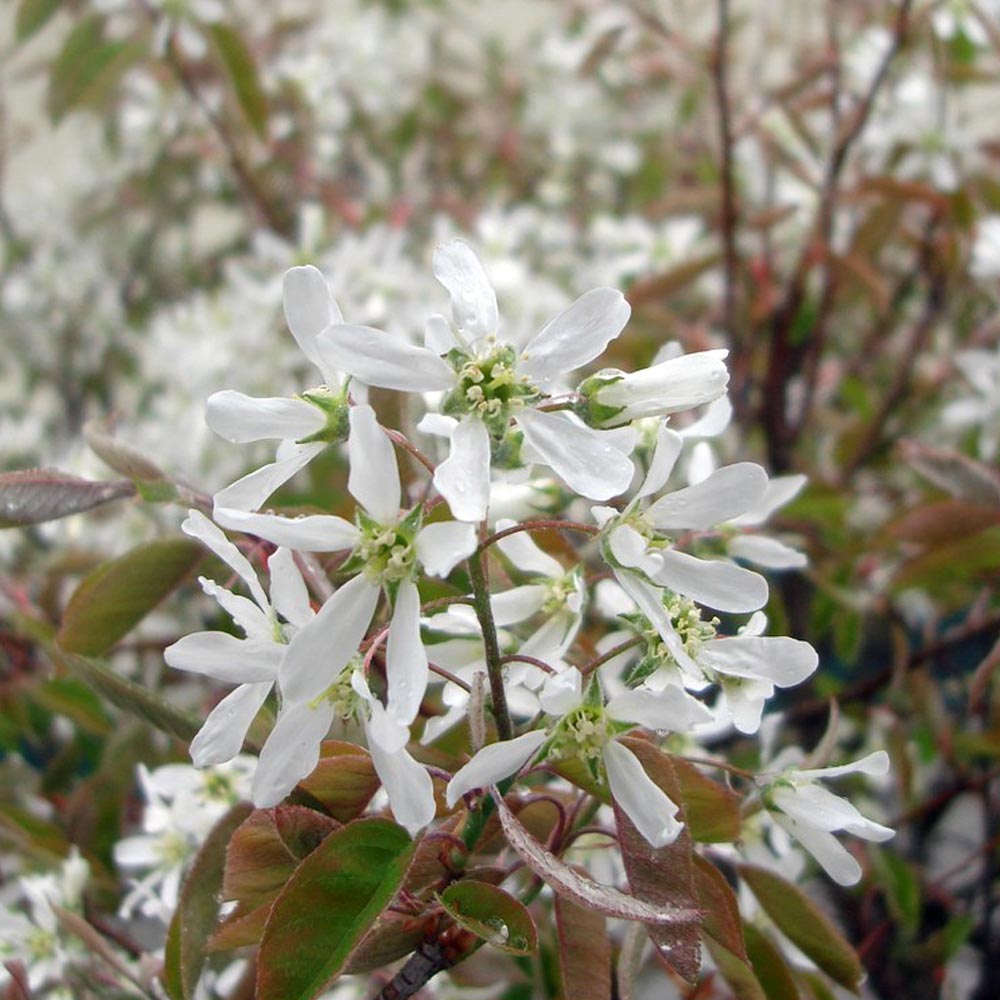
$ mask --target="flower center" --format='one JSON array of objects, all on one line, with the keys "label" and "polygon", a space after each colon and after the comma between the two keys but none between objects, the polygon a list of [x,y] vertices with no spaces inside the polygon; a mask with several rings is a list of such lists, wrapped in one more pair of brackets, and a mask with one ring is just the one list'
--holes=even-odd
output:
[{"label": "flower center", "polygon": [[603,706],[584,704],[570,711],[558,724],[552,738],[551,755],[553,759],[579,758],[587,762],[595,762],[601,759],[604,747],[613,736]]},{"label": "flower center", "polygon": [[187,840],[180,834],[169,830],[161,836],[157,844],[157,851],[163,864],[169,868],[185,862],[191,853],[191,847]]},{"label": "flower center", "polygon": [[524,376],[516,373],[516,352],[510,344],[495,347],[488,355],[474,358],[456,349],[449,353],[448,358],[458,376],[457,384],[442,403],[442,411],[448,415],[460,417],[467,414],[476,414],[485,424],[497,442],[502,438],[511,415],[540,396],[540,391]]},{"label": "flower center", "polygon": [[362,700],[352,684],[352,678],[355,671],[363,668],[361,657],[355,656],[342,670],[334,682],[311,703],[313,707],[317,707],[324,700],[329,702],[333,707],[336,717],[345,720],[350,720],[358,717],[362,704]]},{"label": "flower center", "polygon": [[204,790],[206,798],[211,801],[217,801],[229,804],[234,804],[240,800],[232,779],[227,775],[217,772],[205,772],[204,774]]},{"label": "flower center", "polygon": [[365,575],[374,582],[397,582],[412,575],[417,559],[413,536],[400,524],[387,526],[367,521],[360,524],[362,538],[355,548],[353,555],[362,563]]}]

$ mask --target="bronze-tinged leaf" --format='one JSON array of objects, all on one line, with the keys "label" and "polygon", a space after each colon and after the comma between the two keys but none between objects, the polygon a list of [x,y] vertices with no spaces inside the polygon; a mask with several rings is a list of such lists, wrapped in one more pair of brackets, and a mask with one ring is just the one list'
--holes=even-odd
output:
[{"label": "bronze-tinged leaf", "polygon": [[83,436],[91,450],[114,471],[133,481],[143,481],[166,480],[166,475],[151,459],[136,449],[116,439],[110,431],[107,422],[103,420],[90,420],[83,425]]},{"label": "bronze-tinged leaf", "polygon": [[219,924],[206,944],[206,951],[211,952],[228,951],[259,944],[272,905],[269,901],[248,909],[239,907],[231,913]]},{"label": "bronze-tinged leaf", "polygon": [[[619,804],[613,802],[622,858],[633,896],[658,906],[697,910],[700,904],[695,885],[692,840],[686,825],[674,842],[656,849],[639,832]],[[694,983],[700,968],[700,928],[696,923],[665,926],[650,925],[648,934],[665,961],[686,981]],[[674,802],[680,804],[680,788],[671,758],[648,740],[625,736],[621,741],[639,760],[650,779]]]},{"label": "bronze-tinged leaf", "polygon": [[132,482],[123,480],[106,482],[88,480],[55,470],[32,469],[0,473],[0,528],[20,527],[50,521],[86,511],[122,498],[134,496],[136,491]]},{"label": "bronze-tinged leaf", "polygon": [[533,919],[524,904],[504,890],[492,884],[465,878],[451,884],[439,895],[439,901],[451,918],[460,926],[493,947],[510,954],[527,955],[536,951],[538,946],[537,932]]},{"label": "bronze-tinged leaf", "polygon": [[696,854],[693,858],[694,878],[700,907],[705,914],[702,929],[738,959],[745,962],[747,957],[742,924],[736,896],[723,875],[710,861]]},{"label": "bronze-tinged leaf", "polygon": [[744,929],[747,946],[754,973],[764,990],[768,1000],[800,1000],[800,993],[788,964],[769,935],[748,922]]},{"label": "bronze-tinged leaf", "polygon": [[837,983],[856,992],[863,975],[863,969],[857,955],[832,922],[801,890],[775,873],[763,868],[744,864],[737,866],[739,875],[751,889],[765,911],[778,928],[820,968]]},{"label": "bronze-tinged leaf", "polygon": [[390,821],[379,818],[359,819],[331,833],[298,867],[272,905],[257,957],[257,997],[285,1000],[310,1000],[324,990],[344,969],[361,942],[402,887],[414,847],[405,830]]},{"label": "bronze-tinged leaf", "polygon": [[946,599],[954,593],[958,582],[976,584],[980,581],[992,582],[1000,577],[1000,526],[985,529],[927,550],[901,564],[890,583],[894,592],[912,587],[922,587],[932,595]]},{"label": "bronze-tinged leaf", "polygon": [[680,801],[684,808],[686,820],[693,840],[700,843],[732,842],[738,840],[741,832],[740,798],[735,792],[704,774],[699,768],[690,762],[675,756],[672,760],[680,791]]},{"label": "bronze-tinged leaf", "polygon": [[331,740],[322,742],[320,761],[312,773],[300,782],[299,786],[311,795],[326,808],[334,818],[343,823],[355,819],[364,811],[380,784],[369,754],[362,748],[350,743]]},{"label": "bronze-tinged leaf", "polygon": [[989,527],[1000,524],[1000,508],[956,500],[942,500],[911,510],[889,524],[889,530],[892,535],[905,541],[931,546],[941,545],[956,541]]},{"label": "bronze-tinged leaf", "polygon": [[607,934],[606,919],[601,915],[578,905],[562,896],[555,895],[555,911],[562,990],[560,995],[568,1000],[611,1000],[612,992],[611,967],[611,943]]},{"label": "bronze-tinged leaf", "polygon": [[720,974],[729,986],[737,1000],[769,1000],[749,964],[732,953],[711,936],[706,936],[705,943]]}]

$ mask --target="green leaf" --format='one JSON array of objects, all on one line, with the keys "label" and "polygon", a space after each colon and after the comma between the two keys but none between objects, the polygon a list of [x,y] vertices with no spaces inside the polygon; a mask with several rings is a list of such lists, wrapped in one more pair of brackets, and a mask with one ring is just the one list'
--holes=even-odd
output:
[{"label": "green leaf", "polygon": [[185,539],[168,539],[140,545],[119,558],[100,566],[85,577],[69,600],[57,638],[59,645],[69,652],[92,656],[104,653],[129,631],[185,578],[203,557],[204,551],[196,542]]},{"label": "green leaf", "polygon": [[226,850],[232,836],[252,811],[250,804],[240,804],[228,812],[213,828],[188,871],[182,887],[177,909],[171,922],[166,946],[163,981],[169,995],[175,1000],[187,1000],[193,996],[206,958],[206,946],[217,922],[220,906],[219,895],[223,880]]},{"label": "green leaf", "polygon": [[680,802],[684,807],[686,819],[693,841],[704,843],[731,842],[738,840],[741,832],[740,799],[736,793],[705,775],[694,764],[677,757],[671,757],[679,786]]},{"label": "green leaf", "polygon": [[69,112],[85,103],[97,101],[107,93],[122,74],[146,52],[143,46],[135,42],[109,39],[104,36],[105,21],[100,15],[94,15],[81,21],[68,36],[61,51],[51,65],[48,90],[48,111],[53,121],[57,122]]},{"label": "green leaf", "polygon": [[696,853],[693,857],[694,878],[697,889],[699,905],[705,914],[702,929],[705,934],[710,936],[738,959],[746,962],[747,956],[742,925],[736,896],[723,875],[711,862]]},{"label": "green leaf", "polygon": [[62,4],[63,0],[21,0],[16,15],[16,39],[18,43],[23,43],[39,31],[50,19]]},{"label": "green leaf", "polygon": [[54,677],[39,686],[34,695],[36,702],[49,711],[63,715],[72,720],[85,731],[98,735],[106,735],[111,731],[113,724],[104,704],[91,687],[77,679],[66,677]]},{"label": "green leaf", "polygon": [[737,865],[737,871],[751,889],[765,911],[783,933],[837,983],[856,992],[863,975],[863,969],[855,952],[826,915],[795,886],[771,871],[751,865]]},{"label": "green leaf", "polygon": [[513,954],[526,955],[536,951],[538,946],[537,931],[531,916],[526,907],[518,900],[503,890],[491,884],[470,879],[464,879],[449,886],[438,898],[445,910],[461,927],[502,951]]},{"label": "green leaf", "polygon": [[176,708],[145,687],[120,676],[99,662],[76,655],[56,651],[54,655],[68,670],[118,707],[176,738],[189,742],[202,726],[200,718]]},{"label": "green leaf", "polygon": [[921,889],[919,879],[906,861],[893,852],[877,849],[872,850],[871,855],[877,879],[886,891],[890,908],[898,922],[910,933],[915,933],[919,928],[922,912]]},{"label": "green leaf", "polygon": [[32,469],[0,473],[0,528],[20,527],[49,521],[86,511],[121,498],[134,495],[135,489],[132,483],[127,481],[100,482],[87,480],[54,470]]},{"label": "green leaf", "polygon": [[769,1000],[749,964],[735,955],[711,936],[706,936],[705,943],[719,972],[729,986],[737,1000]]},{"label": "green leaf", "polygon": [[744,928],[745,940],[755,976],[763,988],[768,1000],[799,1000],[800,994],[788,964],[770,937],[752,924],[747,923]]},{"label": "green leaf", "polygon": [[359,942],[397,893],[403,882],[414,847],[404,829],[385,819],[360,819],[330,834],[319,847],[302,862],[274,902],[264,932],[257,959],[257,996],[294,1000],[311,1000],[341,973]]},{"label": "green leaf", "polygon": [[243,38],[231,27],[221,22],[217,22],[209,26],[210,34],[231,81],[235,95],[246,117],[257,135],[263,139],[267,129],[268,109],[267,98],[262,90],[255,62]]},{"label": "green leaf", "polygon": [[562,983],[561,996],[575,1000],[610,1000],[612,993],[611,970],[611,943],[607,934],[605,917],[579,905],[561,896],[555,895],[555,912]]}]

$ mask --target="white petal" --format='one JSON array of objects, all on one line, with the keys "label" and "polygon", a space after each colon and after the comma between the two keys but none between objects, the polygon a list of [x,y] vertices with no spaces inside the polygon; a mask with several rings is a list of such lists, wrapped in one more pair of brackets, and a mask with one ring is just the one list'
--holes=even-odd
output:
[{"label": "white petal", "polygon": [[557,716],[565,715],[581,703],[583,677],[579,670],[571,667],[550,675],[545,680],[540,697],[540,704],[543,711],[550,715]]},{"label": "white petal", "polygon": [[240,752],[248,730],[271,689],[271,681],[252,684],[242,684],[219,702],[207,717],[203,725],[190,744],[190,756],[195,767],[202,768],[227,762]]},{"label": "white petal", "polygon": [[349,373],[367,384],[395,390],[422,392],[445,390],[455,385],[456,377],[451,367],[433,352],[381,331],[369,327],[341,324],[333,324],[316,339],[321,356],[327,364]]},{"label": "white petal", "polygon": [[717,470],[702,482],[670,493],[652,504],[645,512],[646,517],[660,530],[681,529],[708,529],[741,514],[758,501],[767,488],[768,478],[763,468],[754,463],[738,463]]},{"label": "white petal", "polygon": [[628,321],[631,309],[621,292],[610,288],[598,288],[587,292],[544,326],[525,347],[518,369],[535,381],[543,384],[557,379],[589,362],[603,353],[608,343],[619,335]]},{"label": "white petal", "polygon": [[215,524],[199,511],[191,509],[181,527],[185,533],[201,542],[240,576],[247,585],[254,599],[262,609],[269,609],[270,605],[254,569],[246,558]]},{"label": "white petal", "polygon": [[380,588],[360,574],[342,586],[327,600],[314,618],[294,635],[279,671],[279,687],[286,702],[310,702],[325,691],[355,654],[371,622],[378,600]]},{"label": "white petal", "polygon": [[462,521],[479,522],[486,517],[489,502],[490,484],[490,443],[489,434],[483,422],[471,414],[464,417],[452,433],[449,457],[437,467],[434,476],[434,484],[438,491],[447,500],[453,516]]},{"label": "white petal", "polygon": [[702,663],[721,673],[736,677],[762,679],[782,687],[794,686],[808,678],[818,667],[818,654],[809,643],[783,636],[769,637],[743,635],[713,640],[704,646],[700,659]]},{"label": "white petal", "polygon": [[325,366],[316,345],[317,336],[331,324],[344,322],[340,310],[330,293],[329,287],[320,271],[311,265],[290,268],[283,278],[283,301],[286,320],[293,336],[306,357],[322,371],[327,383],[332,386],[340,383],[336,371]]},{"label": "white petal", "polygon": [[692,449],[686,465],[686,474],[687,480],[690,485],[699,483],[709,478],[718,468],[718,463],[711,445],[706,441],[698,441]]},{"label": "white petal", "polygon": [[702,417],[693,423],[688,425],[679,431],[683,438],[699,438],[714,437],[722,433],[730,423],[733,411],[732,406],[727,396],[724,395],[710,403]]},{"label": "white petal", "polygon": [[468,557],[476,550],[478,540],[474,523],[446,521],[424,525],[420,530],[415,540],[417,556],[425,571],[433,576],[446,577],[459,562]]},{"label": "white petal", "polygon": [[297,627],[303,627],[313,616],[306,585],[292,553],[288,548],[280,547],[268,558],[268,567],[270,575],[270,594],[275,609],[289,622]]},{"label": "white petal", "polygon": [[318,432],[325,426],[326,420],[319,408],[303,400],[283,397],[255,398],[230,389],[211,394],[206,403],[206,422],[215,433],[226,440],[236,443],[243,443],[266,439],[299,439]]},{"label": "white petal", "polygon": [[654,847],[663,847],[673,842],[683,830],[683,824],[676,819],[679,808],[647,774],[639,760],[625,747],[613,739],[605,746],[603,756],[610,790],[613,797],[642,835]]},{"label": "white petal", "polygon": [[836,839],[833,834],[795,821],[789,817],[775,813],[769,813],[776,823],[799,842],[815,859],[829,876],[837,883],[845,886],[854,885],[860,880],[862,873],[861,867],[853,857]]},{"label": "white petal", "polygon": [[850,773],[862,773],[874,776],[882,776],[889,773],[890,767],[890,758],[885,751],[880,750],[871,753],[856,761],[841,765],[798,771],[799,776],[830,778]]},{"label": "white petal", "polygon": [[409,579],[400,583],[390,624],[386,652],[387,706],[389,714],[402,724],[409,725],[416,716],[425,693],[429,674],[427,654],[421,641],[420,626],[420,598],[416,585]]},{"label": "white petal", "polygon": [[806,555],[774,538],[760,535],[741,535],[732,539],[728,545],[728,551],[732,556],[765,568],[779,570],[801,568],[809,563]]},{"label": "white petal", "polygon": [[683,439],[680,435],[668,428],[665,423],[661,423],[657,432],[657,439],[651,462],[645,478],[635,497],[639,498],[651,495],[660,491],[666,483],[673,469],[683,444]]},{"label": "white petal", "polygon": [[[370,711],[370,717],[366,725],[366,729],[369,745],[373,747],[376,745],[386,753],[393,754],[403,749],[409,741],[410,735],[408,724],[403,724],[388,713],[383,705],[369,693],[366,698]],[[352,678],[352,682],[361,675],[361,671],[356,671]],[[354,683],[355,690],[364,697],[359,685]],[[368,690],[365,682],[364,691]]]},{"label": "white petal", "polygon": [[278,643],[238,638],[227,633],[206,631],[185,636],[164,650],[164,659],[171,667],[205,675],[226,683],[237,684],[275,680],[286,647]]},{"label": "white petal", "polygon": [[768,601],[768,583],[758,574],[724,561],[700,559],[673,549],[668,549],[657,552],[662,565],[653,578],[656,583],[717,610],[735,613],[747,613],[758,609]]},{"label": "white petal", "polygon": [[894,837],[894,831],[863,816],[851,802],[814,783],[793,786],[777,786],[772,791],[772,801],[785,814],[802,823],[827,831],[843,830],[868,840],[883,841]]},{"label": "white petal", "polygon": [[[518,570],[545,577],[558,578],[565,574],[560,562],[540,548],[532,539],[526,530],[502,538],[496,545]],[[518,522],[511,519],[499,519],[494,528],[499,532],[515,526]]]},{"label": "white petal", "polygon": [[670,684],[658,692],[643,688],[626,691],[612,698],[605,707],[608,715],[615,720],[636,723],[650,729],[685,733],[695,725],[713,720],[713,715],[703,704],[675,685]]},{"label": "white petal", "polygon": [[436,810],[432,779],[426,768],[415,761],[405,749],[390,754],[373,741],[371,747],[372,761],[385,790],[396,822],[407,830],[412,837],[433,820]]},{"label": "white petal", "polygon": [[252,511],[257,510],[277,489],[289,480],[313,458],[325,449],[326,445],[321,441],[297,446],[283,457],[248,474],[217,493],[212,500],[217,507]]},{"label": "white petal", "polygon": [[436,278],[449,291],[453,316],[458,327],[471,342],[498,332],[498,311],[496,297],[482,264],[478,257],[468,244],[461,240],[455,239],[436,248],[433,258],[433,271]]},{"label": "white petal", "polygon": [[545,741],[547,734],[543,731],[532,731],[514,739],[485,746],[465,765],[454,775],[446,789],[446,802],[450,808],[467,793],[474,789],[488,787],[516,773],[530,760]]},{"label": "white petal", "polygon": [[524,585],[492,595],[490,599],[496,625],[502,627],[526,620],[539,611],[545,602],[549,589],[543,585]]},{"label": "white petal", "polygon": [[434,314],[429,317],[425,325],[424,343],[426,348],[438,356],[446,355],[450,350],[461,346],[456,339],[447,319],[439,314]]},{"label": "white petal", "polygon": [[801,474],[793,474],[774,478],[769,481],[768,486],[763,496],[745,513],[735,520],[736,523],[748,526],[761,524],[775,511],[791,501],[801,491],[808,481],[806,476]]},{"label": "white petal", "polygon": [[266,540],[278,545],[304,552],[324,552],[339,551],[352,548],[359,541],[360,533],[356,526],[340,517],[332,515],[309,515],[301,517],[254,513],[229,508],[217,507],[213,513],[218,523],[231,530],[237,530]]},{"label": "white petal", "polygon": [[638,569],[647,574],[656,573],[661,567],[662,563],[659,557],[659,552],[650,553],[646,538],[628,524],[622,524],[613,529],[608,537],[608,545],[613,557],[622,566]]},{"label": "white petal", "polygon": [[634,470],[631,460],[598,432],[585,426],[577,419],[563,412],[543,412],[536,410],[523,410],[516,418],[526,440],[565,482],[574,491],[590,499],[606,500],[625,491],[631,482]]},{"label": "white petal", "polygon": [[378,424],[374,411],[370,406],[355,406],[350,409],[350,435],[348,444],[350,467],[348,489],[351,494],[374,519],[383,524],[392,524],[398,519],[401,501],[401,491],[397,461],[391,441]]},{"label": "white petal", "polygon": [[722,709],[728,714],[737,730],[746,735],[752,735],[758,732],[761,724],[763,711],[767,698],[773,694],[773,686],[765,683],[749,681],[738,685],[724,685]]},{"label": "white petal", "polygon": [[300,780],[312,773],[319,760],[321,742],[328,732],[334,713],[333,706],[324,700],[314,707],[306,702],[291,706],[281,712],[261,751],[252,784],[252,802],[259,808],[269,808],[277,805],[286,797]]},{"label": "white petal", "polygon": [[274,622],[271,614],[262,610],[258,604],[248,598],[234,594],[210,579],[199,577],[199,582],[204,592],[215,599],[245,633],[247,638],[259,640],[274,640]]},{"label": "white petal", "polygon": [[438,413],[427,413],[417,422],[417,430],[423,433],[439,437],[450,438],[458,424],[458,420],[453,417]]}]

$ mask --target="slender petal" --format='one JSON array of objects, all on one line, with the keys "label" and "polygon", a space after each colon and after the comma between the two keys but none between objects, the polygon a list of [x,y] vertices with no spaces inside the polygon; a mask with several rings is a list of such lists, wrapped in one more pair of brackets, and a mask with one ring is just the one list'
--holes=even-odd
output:
[{"label": "slender petal", "polygon": [[348,489],[351,494],[374,519],[384,524],[394,523],[400,514],[401,494],[398,466],[392,444],[377,422],[374,410],[368,406],[354,406],[350,412],[350,435],[348,444],[350,465]]},{"label": "slender petal", "polygon": [[657,573],[662,565],[659,552],[649,552],[647,541],[641,534],[628,524],[623,524],[613,528],[608,537],[608,545],[613,557],[621,566],[637,569],[649,575]]},{"label": "slender petal", "polygon": [[490,443],[489,434],[483,422],[470,414],[464,417],[452,433],[449,457],[437,467],[434,476],[434,485],[440,493],[447,500],[453,516],[462,521],[477,522],[485,519],[489,503],[490,483]]},{"label": "slender petal", "polygon": [[429,317],[425,325],[424,343],[426,348],[439,356],[443,356],[453,349],[461,346],[456,339],[451,327],[446,318],[439,314],[434,314]]},{"label": "slender petal", "polygon": [[611,699],[605,708],[610,717],[619,721],[636,723],[650,729],[686,733],[695,725],[713,720],[713,715],[701,702],[687,694],[682,688],[671,684],[658,691],[641,688],[625,691]]},{"label": "slender petal", "polygon": [[260,754],[252,785],[252,802],[259,808],[271,808],[281,802],[301,779],[309,775],[315,768],[319,760],[321,742],[327,734],[335,712],[330,702],[322,701],[317,705],[302,703],[290,706],[281,713]]},{"label": "slender petal", "polygon": [[190,756],[195,767],[202,768],[227,762],[240,752],[248,730],[272,687],[271,681],[251,684],[242,684],[220,701],[207,717],[203,725],[190,744]]},{"label": "slender petal", "polygon": [[734,519],[735,523],[746,526],[753,526],[764,522],[775,511],[791,501],[803,488],[807,481],[807,476],[800,474],[777,477],[770,480],[764,494],[754,505],[738,518]]},{"label": "slender petal", "polygon": [[852,773],[862,773],[874,776],[882,776],[888,773],[890,768],[890,760],[888,755],[883,749],[871,753],[856,761],[845,764],[815,769],[802,770],[797,772],[800,777],[830,778]]},{"label": "slender petal", "polygon": [[387,704],[389,714],[400,723],[408,725],[415,719],[426,690],[429,671],[427,655],[421,640],[420,627],[420,598],[416,585],[409,579],[400,583],[390,624],[386,650]]},{"label": "slender petal", "polygon": [[818,654],[809,643],[783,636],[737,636],[717,639],[706,644],[701,653],[701,662],[720,673],[735,677],[763,679],[782,687],[796,686],[810,676],[818,667]]},{"label": "slender petal", "polygon": [[291,478],[326,447],[322,441],[297,446],[275,461],[252,472],[215,494],[213,500],[216,507],[251,511],[255,511],[281,486]]},{"label": "slender petal", "polygon": [[325,424],[325,417],[319,408],[299,399],[278,397],[256,398],[230,389],[211,394],[206,403],[206,422],[215,433],[226,440],[236,443],[243,443],[267,439],[296,439],[306,437],[321,430]]},{"label": "slender petal", "polygon": [[386,751],[375,741],[371,741],[370,749],[374,766],[388,797],[390,806],[396,821],[407,830],[412,837],[433,820],[436,810],[432,779],[426,768],[415,761],[405,749],[392,753]]},{"label": "slender petal", "polygon": [[675,465],[683,444],[683,438],[677,433],[668,428],[665,422],[658,427],[656,444],[651,462],[644,481],[635,496],[639,498],[657,493],[664,487]]},{"label": "slender petal", "polygon": [[558,716],[565,715],[580,704],[582,699],[582,674],[575,668],[570,667],[548,676],[544,683],[540,697],[541,708],[549,715]]},{"label": "slender petal", "polygon": [[336,369],[326,365],[317,348],[316,339],[320,333],[330,325],[344,322],[339,308],[331,295],[324,277],[318,269],[310,265],[290,268],[283,278],[283,299],[285,316],[290,330],[304,355],[321,370],[328,385],[338,385],[340,381]]},{"label": "slender petal", "polygon": [[540,384],[560,379],[567,373],[586,364],[603,353],[608,343],[619,335],[628,321],[631,309],[621,292],[610,288],[598,288],[587,292],[544,326],[525,347],[518,369]]},{"label": "slender petal", "polygon": [[704,414],[701,418],[681,429],[679,433],[685,438],[704,438],[717,436],[723,432],[730,423],[733,411],[732,406],[727,396],[721,396],[708,405]]},{"label": "slender petal", "polygon": [[455,239],[436,248],[433,259],[433,269],[436,279],[448,290],[451,300],[452,314],[459,329],[471,343],[497,332],[499,323],[496,296],[480,260],[468,244],[461,240]]},{"label": "slender petal", "polygon": [[771,812],[772,817],[777,824],[798,841],[815,859],[829,876],[837,883],[845,886],[854,885],[861,879],[862,869],[856,860],[837,840],[831,833],[797,821],[787,816]]},{"label": "slender petal", "polygon": [[478,543],[475,527],[472,523],[447,521],[424,525],[420,530],[415,541],[417,556],[425,571],[433,576],[446,577],[459,562],[468,557],[475,551]]},{"label": "slender petal", "polygon": [[[496,543],[500,550],[514,565],[520,571],[546,577],[559,578],[565,573],[560,562],[540,548],[531,538],[529,532],[523,531],[505,537]],[[499,519],[494,526],[498,532],[515,526],[517,522],[511,519]]]},{"label": "slender petal", "polygon": [[488,787],[516,773],[531,759],[548,736],[544,731],[532,731],[514,739],[485,746],[465,765],[455,774],[447,786],[446,799],[449,808],[453,807],[463,796],[474,789]]},{"label": "slender petal", "polygon": [[288,548],[280,547],[268,558],[268,567],[270,575],[270,593],[274,607],[289,623],[300,628],[309,622],[313,616],[308,593],[303,577],[295,562],[293,554]]},{"label": "slender petal", "polygon": [[199,577],[199,582],[204,592],[215,599],[223,609],[245,633],[248,639],[274,641],[274,619],[272,614],[250,599],[233,593],[215,582],[204,577]]},{"label": "slender petal", "polygon": [[320,355],[327,364],[351,374],[367,384],[395,390],[422,392],[446,390],[455,384],[455,372],[432,351],[370,327],[334,323],[318,337],[317,342]]},{"label": "slender petal", "polygon": [[284,646],[278,643],[238,638],[227,633],[206,631],[185,636],[164,650],[164,659],[171,667],[205,675],[226,683],[237,684],[275,680],[285,650]]},{"label": "slender petal", "polygon": [[608,442],[600,433],[585,426],[577,419],[563,412],[548,413],[536,410],[523,410],[516,418],[527,442],[571,489],[590,499],[607,500],[625,491],[631,482],[634,471],[633,465],[628,456]]},{"label": "slender petal", "polygon": [[791,787],[777,786],[771,792],[773,804],[786,815],[801,823],[832,832],[843,830],[866,839],[880,842],[894,837],[894,831],[863,816],[851,802],[814,783]]},{"label": "slender petal", "polygon": [[340,587],[324,604],[316,616],[293,637],[279,671],[279,685],[286,703],[310,702],[324,692],[356,653],[359,645],[371,622],[381,589],[361,574]]},{"label": "slender petal", "polygon": [[549,589],[540,583],[515,587],[490,596],[495,623],[501,627],[524,621],[539,611],[545,602]]},{"label": "slender petal", "polygon": [[605,746],[603,755],[610,791],[613,797],[642,835],[654,847],[663,847],[673,842],[683,829],[683,824],[676,819],[680,808],[649,777],[639,761],[629,750],[617,741],[612,740]]},{"label": "slender petal", "polygon": [[218,523],[231,530],[237,530],[266,540],[278,545],[304,552],[329,552],[350,549],[359,541],[360,533],[356,526],[341,517],[330,515],[309,515],[301,517],[254,513],[230,508],[216,507],[214,516]]},{"label": "slender petal", "polygon": [[185,533],[201,542],[240,576],[247,585],[254,599],[262,609],[268,609],[270,605],[254,569],[246,558],[215,524],[199,511],[191,509],[181,527]]},{"label": "slender petal", "polygon": [[759,500],[767,487],[768,480],[766,472],[758,464],[743,462],[718,469],[702,482],[670,493],[653,503],[645,512],[645,516],[660,530],[682,529],[708,529],[742,513]]},{"label": "slender petal", "polygon": [[809,563],[806,555],[776,539],[761,535],[738,535],[729,542],[728,551],[734,557],[768,569],[780,570],[802,568]]},{"label": "slender petal", "polygon": [[662,564],[653,579],[659,584],[717,610],[735,613],[747,613],[758,609],[768,601],[768,583],[758,574],[727,562],[716,560],[704,560],[672,549],[657,552]]}]

